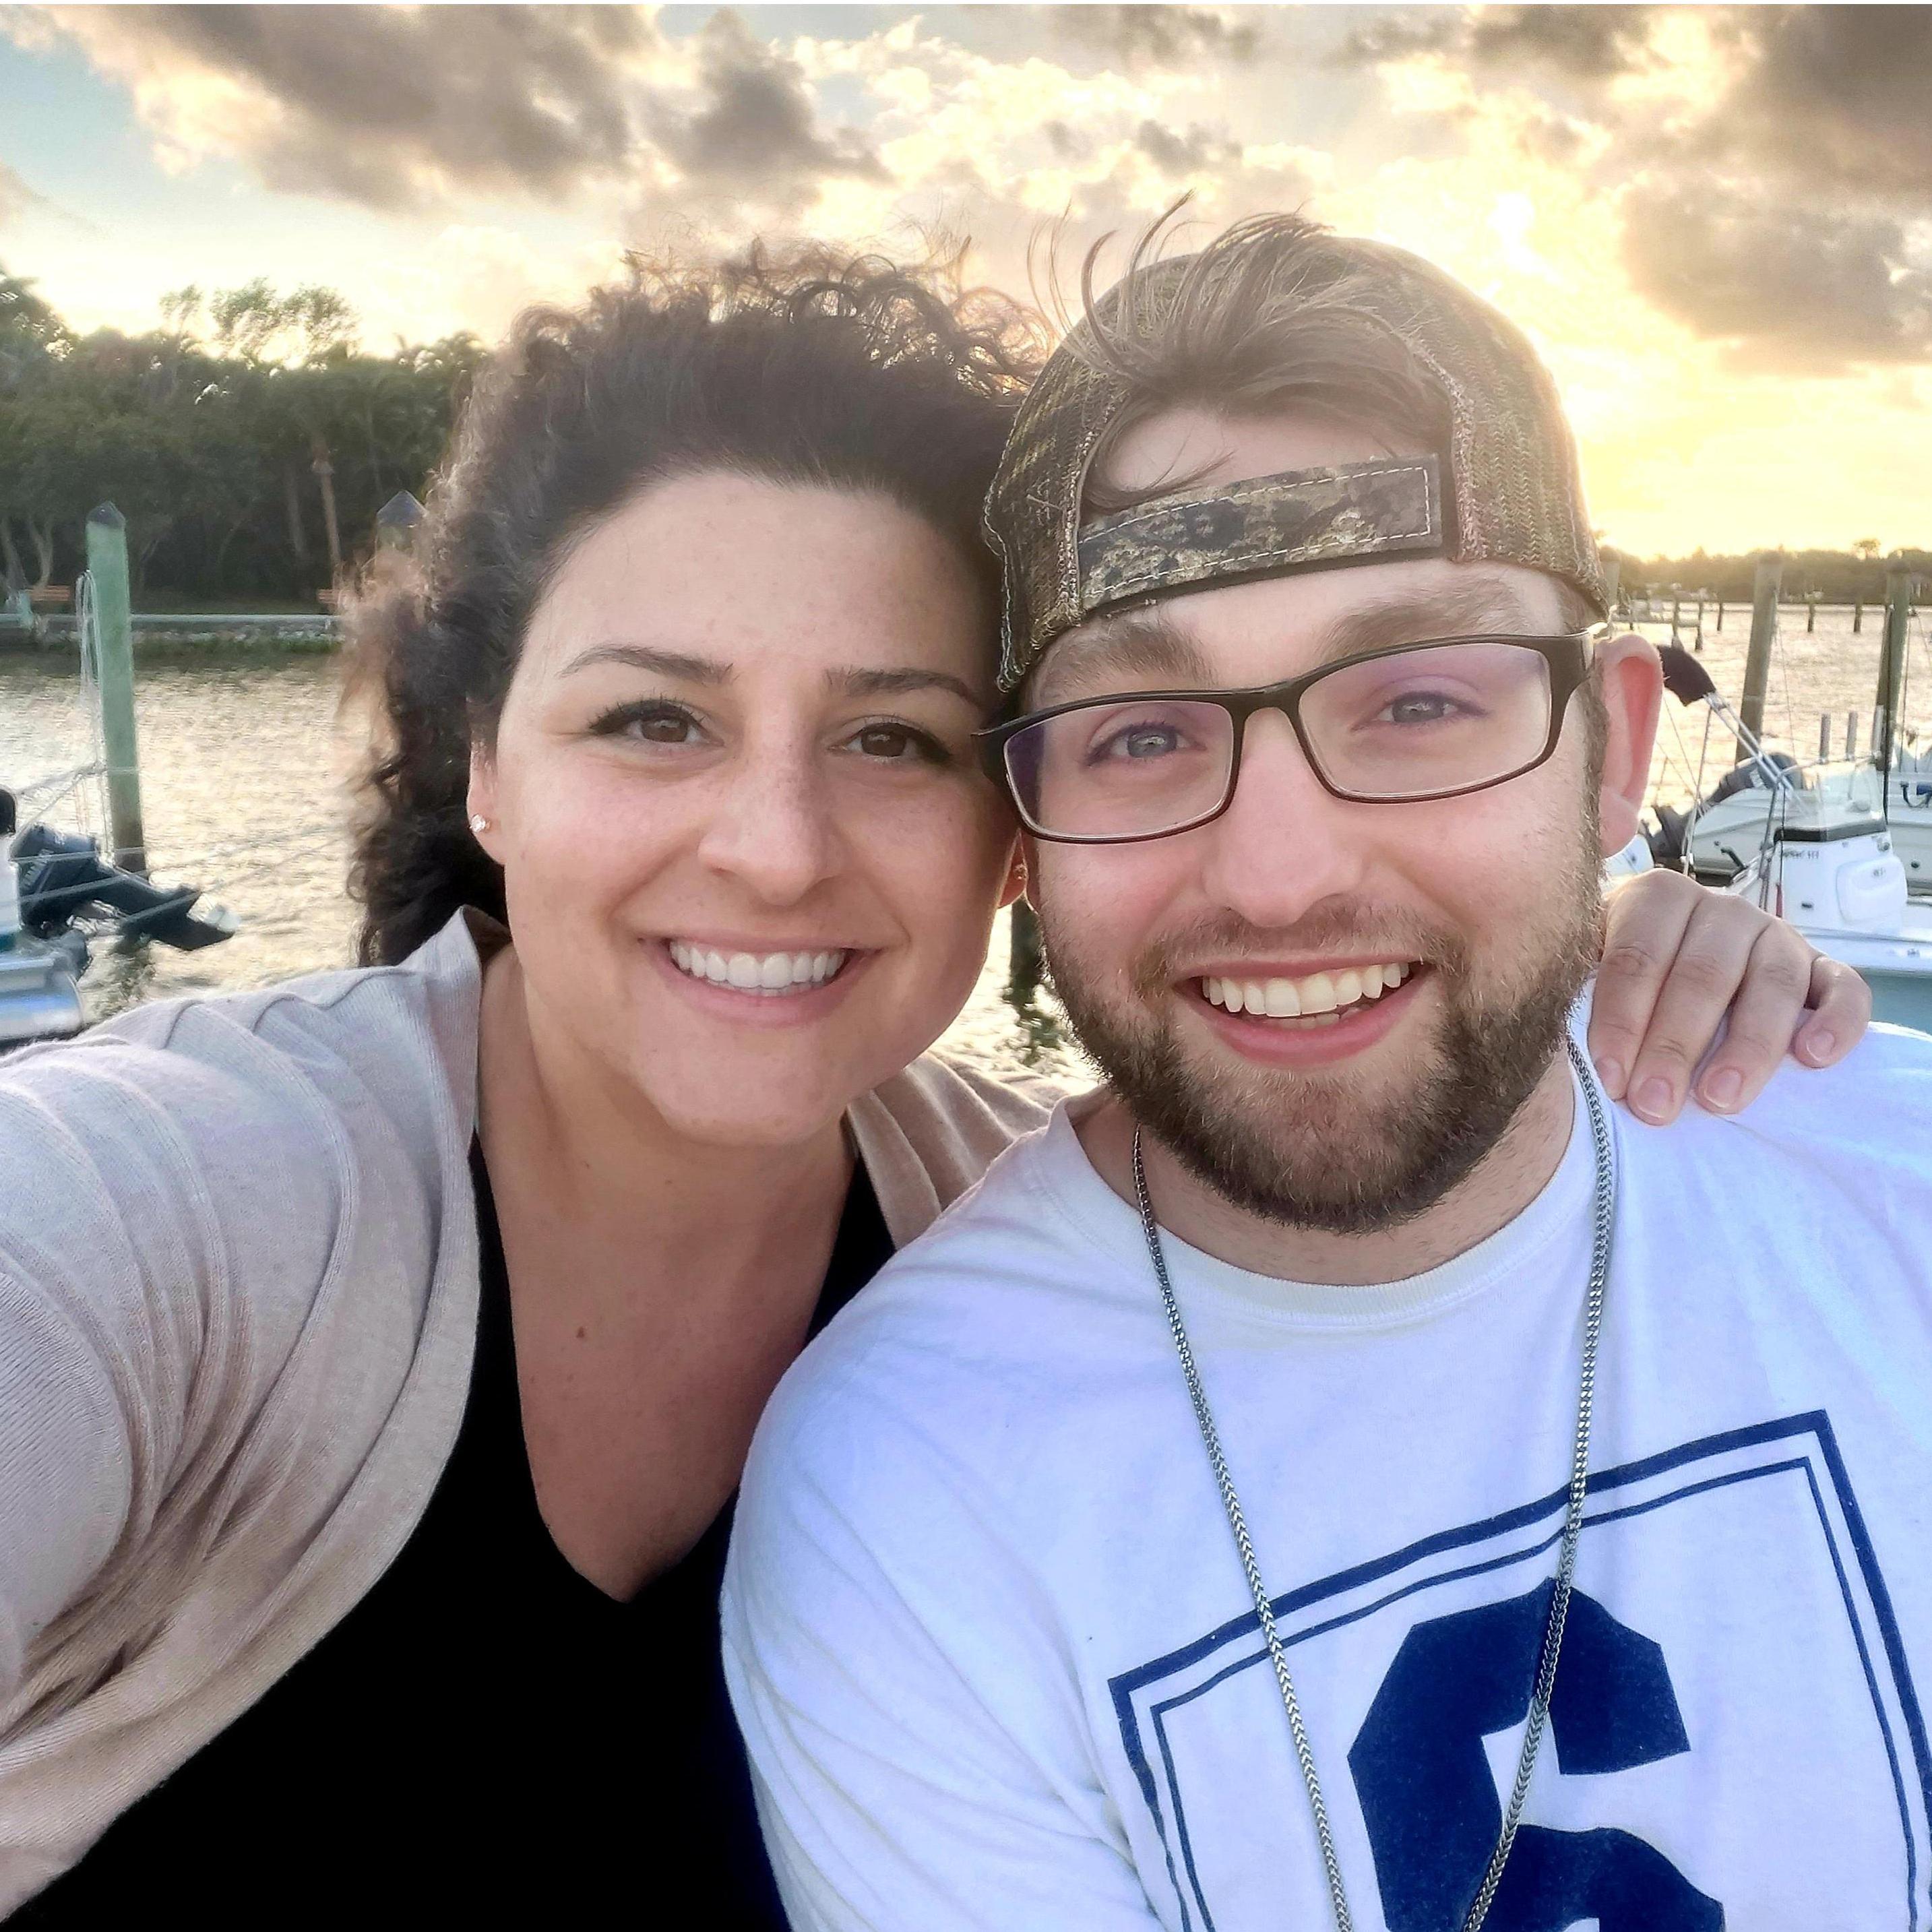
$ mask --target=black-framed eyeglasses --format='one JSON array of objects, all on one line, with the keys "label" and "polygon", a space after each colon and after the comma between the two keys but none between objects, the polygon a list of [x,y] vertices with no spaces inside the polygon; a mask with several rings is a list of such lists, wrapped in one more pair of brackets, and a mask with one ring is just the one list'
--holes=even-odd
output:
[{"label": "black-framed eyeglasses", "polygon": [[1096,844],[1148,840],[1192,830],[1222,814],[1234,798],[1248,719],[1262,710],[1284,713],[1318,782],[1335,797],[1358,802],[1416,802],[1462,795],[1502,784],[1545,763],[1558,743],[1568,701],[1588,674],[1589,632],[1545,637],[1480,635],[1429,640],[1360,652],[1279,683],[1245,689],[1117,692],[1063,702],[976,734],[987,771],[1009,789],[1028,830],[1049,842]]}]

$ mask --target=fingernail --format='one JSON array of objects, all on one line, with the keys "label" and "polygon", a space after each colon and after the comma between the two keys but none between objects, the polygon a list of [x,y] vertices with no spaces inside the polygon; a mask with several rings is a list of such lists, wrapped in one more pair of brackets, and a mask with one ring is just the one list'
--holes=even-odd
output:
[{"label": "fingernail", "polygon": [[1712,1074],[1702,1084],[1702,1095],[1708,1105],[1721,1111],[1735,1106],[1742,1092],[1743,1076],[1734,1070],[1724,1070]]},{"label": "fingernail", "polygon": [[1807,1052],[1814,1058],[1822,1060],[1828,1058],[1835,1049],[1835,1036],[1827,1030],[1808,1034],[1804,1042]]},{"label": "fingernail", "polygon": [[1645,1118],[1661,1120],[1668,1115],[1673,1100],[1670,1084],[1660,1077],[1654,1076],[1642,1083],[1630,1101],[1635,1111]]},{"label": "fingernail", "polygon": [[1624,1069],[1620,1062],[1614,1059],[1604,1059],[1597,1064],[1600,1078],[1610,1096],[1614,1099],[1620,1097],[1626,1076]]}]

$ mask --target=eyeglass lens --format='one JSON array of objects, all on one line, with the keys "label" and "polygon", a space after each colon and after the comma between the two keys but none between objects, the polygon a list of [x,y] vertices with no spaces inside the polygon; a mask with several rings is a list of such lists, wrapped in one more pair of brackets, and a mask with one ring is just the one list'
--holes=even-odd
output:
[{"label": "eyeglass lens", "polygon": [[[1304,742],[1320,778],[1330,790],[1355,798],[1388,802],[1478,788],[1526,769],[1544,753],[1550,732],[1551,700],[1548,661],[1540,650],[1500,641],[1427,646],[1340,665],[1304,690],[1298,707]],[[1237,752],[1234,720],[1221,704],[1196,699],[1126,697],[1083,705],[1031,724],[1006,741],[1006,769],[1024,818],[1040,832],[1067,838],[1135,837],[1180,829],[1213,815],[1226,801]]]}]

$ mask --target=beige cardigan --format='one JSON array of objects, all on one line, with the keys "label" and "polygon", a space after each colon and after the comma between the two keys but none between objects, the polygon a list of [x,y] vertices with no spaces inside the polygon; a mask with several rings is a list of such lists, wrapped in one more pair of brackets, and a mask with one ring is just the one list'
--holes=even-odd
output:
[{"label": "beige cardigan", "polygon": [[[0,1060],[0,1915],[74,1864],[116,1816],[217,1734],[314,1646],[374,1584],[412,1534],[454,1444],[469,1388],[478,1310],[478,1240],[467,1159],[474,1118],[482,922],[458,917],[401,965],[314,976],[254,993],[156,1004],[66,1042]],[[852,1107],[848,1119],[896,1244],[920,1232],[1014,1138],[1044,1120],[1046,1102],[929,1055]]]}]

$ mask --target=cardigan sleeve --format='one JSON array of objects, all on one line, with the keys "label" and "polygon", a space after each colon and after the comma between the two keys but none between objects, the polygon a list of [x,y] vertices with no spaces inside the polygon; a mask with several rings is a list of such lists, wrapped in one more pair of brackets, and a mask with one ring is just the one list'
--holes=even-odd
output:
[{"label": "cardigan sleeve", "polygon": [[848,1121],[896,1246],[903,1246],[926,1230],[946,1208],[975,1185],[999,1154],[1019,1138],[1045,1125],[1063,1090],[1046,1079],[1027,1075],[996,1078],[964,1063],[931,1052],[850,1108]]},{"label": "cardigan sleeve", "polygon": [[113,1560],[138,1551],[165,1520],[176,1563],[202,1556],[246,1505],[245,1460],[237,1453],[310,1318],[338,1242],[343,1166],[330,1157],[326,1126],[294,1101],[286,1067],[251,1078],[246,1062],[275,1058],[244,1030],[231,1028],[218,1053],[183,1052],[121,1033],[31,1052],[0,1064],[0,1733],[44,1632],[88,1592]]}]

